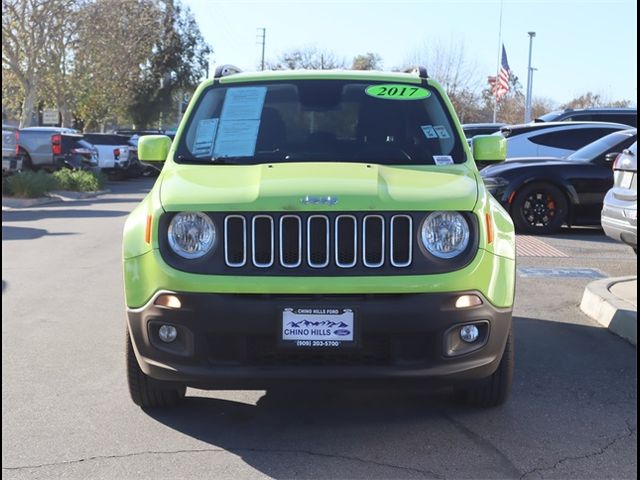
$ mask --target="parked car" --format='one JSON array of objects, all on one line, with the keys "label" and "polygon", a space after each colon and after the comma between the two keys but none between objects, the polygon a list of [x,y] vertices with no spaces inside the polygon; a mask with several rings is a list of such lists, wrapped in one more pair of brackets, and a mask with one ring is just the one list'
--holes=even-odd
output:
[{"label": "parked car", "polygon": [[464,132],[467,139],[471,139],[477,135],[487,135],[499,132],[502,127],[507,125],[503,123],[472,123],[470,124],[463,124],[462,127]]},{"label": "parked car", "polygon": [[536,123],[506,126],[501,129],[501,133],[507,140],[507,158],[518,157],[565,157],[600,138],[615,131],[627,130],[629,126],[621,124],[590,122],[550,122],[548,123]]},{"label": "parked car", "polygon": [[127,177],[130,173],[137,163],[137,158],[134,162],[130,156],[130,150],[129,139],[126,135],[95,133],[84,133],[84,139],[95,147],[98,152],[98,167],[104,172],[109,175],[119,177]]},{"label": "parked car", "polygon": [[173,406],[184,397],[186,385],[212,389],[238,388],[259,389],[278,382],[311,383],[362,380],[435,380],[454,384],[458,393],[474,406],[492,406],[504,402],[510,389],[514,363],[511,324],[515,278],[515,240],[512,220],[479,180],[473,159],[503,161],[507,142],[500,136],[475,136],[470,150],[444,89],[421,68],[415,74],[372,71],[286,71],[275,77],[266,73],[235,73],[234,69],[221,67],[195,92],[194,107],[187,112],[173,146],[168,136],[150,135],[139,139],[138,154],[142,162],[167,161],[151,191],[126,220],[123,242],[124,283],[128,317],[127,356],[129,389],[134,402],[143,407]]},{"label": "parked car", "polygon": [[538,234],[549,234],[558,232],[563,225],[599,225],[603,201],[606,193],[613,183],[613,175],[611,167],[615,154],[631,146],[636,140],[637,134],[635,128],[612,133],[586,146],[565,158],[542,158],[538,157],[511,159],[501,164],[487,167],[480,172],[487,188],[511,215],[517,229],[523,232]]},{"label": "parked car", "polygon": [[119,130],[119,134],[126,135],[130,133],[131,135],[129,139],[130,151],[130,155],[138,161],[136,172],[138,175],[151,176],[156,176],[162,170],[162,162],[154,162],[154,164],[144,164],[138,160],[138,142],[141,137],[147,135],[159,135],[157,134],[165,135],[173,141],[176,132],[168,131],[170,132],[147,130]]},{"label": "parked car", "polygon": [[609,237],[627,244],[632,247],[637,255],[637,142],[633,144],[616,158],[613,165],[614,175],[614,186],[607,192],[602,210],[601,223],[605,232]]},{"label": "parked car", "polygon": [[586,108],[582,109],[568,109],[550,112],[535,119],[534,122],[581,121],[591,121],[602,122],[621,123],[635,128],[637,125],[637,108]]},{"label": "parked car", "polygon": [[16,172],[22,169],[22,158],[18,154],[18,146],[17,141],[18,135],[18,131],[17,127],[6,125],[2,125],[2,171],[3,175]]},{"label": "parked car", "polygon": [[25,169],[35,170],[42,169],[50,171],[56,170],[64,166],[54,155],[52,147],[52,136],[58,134],[78,134],[78,131],[70,128],[52,127],[27,127],[18,130],[18,153],[23,159],[23,165]]},{"label": "parked car", "polygon": [[95,170],[98,166],[98,152],[96,148],[84,139],[82,134],[61,133],[52,135],[51,141],[55,164],[67,168],[76,169]]}]

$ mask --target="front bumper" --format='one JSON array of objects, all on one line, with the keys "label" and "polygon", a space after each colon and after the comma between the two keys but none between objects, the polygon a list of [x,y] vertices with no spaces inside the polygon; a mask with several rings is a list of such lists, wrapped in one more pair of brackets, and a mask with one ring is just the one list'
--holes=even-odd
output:
[{"label": "front bumper", "polygon": [[[128,324],[138,361],[144,373],[155,379],[176,382],[199,388],[265,388],[275,383],[290,381],[352,380],[428,380],[442,383],[479,380],[492,374],[499,364],[511,325],[511,308],[499,309],[490,304],[482,294],[475,292],[360,295],[316,295],[177,293],[182,305],[180,309],[171,309],[153,304],[155,297],[142,308],[128,310]],[[351,308],[355,313],[356,346],[334,349],[299,348],[281,345],[278,338],[281,326],[283,308],[299,308],[316,307]],[[477,350],[457,356],[447,356],[445,339],[457,334],[455,327],[470,323],[485,325]],[[472,293],[480,297],[484,303],[475,307],[455,309],[455,300],[463,293]],[[178,329],[178,338],[172,344],[163,344],[157,335],[161,324],[171,324]]]},{"label": "front bumper", "polygon": [[11,173],[16,172],[22,170],[23,166],[23,161],[21,157],[4,157],[3,155],[2,162],[2,173]]}]

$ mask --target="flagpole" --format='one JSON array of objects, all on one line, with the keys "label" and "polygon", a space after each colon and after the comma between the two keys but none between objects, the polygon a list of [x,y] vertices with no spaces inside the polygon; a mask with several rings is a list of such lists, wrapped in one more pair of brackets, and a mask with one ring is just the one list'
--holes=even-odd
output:
[{"label": "flagpole", "polygon": [[499,27],[498,50],[498,58],[497,62],[495,82],[494,89],[494,100],[493,119],[493,123],[497,123],[497,115],[498,101],[497,92],[500,69],[502,49],[502,26],[503,10],[503,6],[504,0],[500,0],[500,6]]}]

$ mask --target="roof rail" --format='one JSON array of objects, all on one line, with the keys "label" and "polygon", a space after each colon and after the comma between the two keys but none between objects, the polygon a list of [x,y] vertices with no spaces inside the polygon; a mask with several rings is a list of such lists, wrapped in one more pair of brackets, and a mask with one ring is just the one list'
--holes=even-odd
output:
[{"label": "roof rail", "polygon": [[425,80],[429,78],[427,70],[425,66],[415,66],[413,67],[409,67],[408,69],[404,70],[404,73],[409,73],[416,74],[420,78],[424,80]]},{"label": "roof rail", "polygon": [[229,64],[222,64],[224,65],[219,65],[215,67],[214,74],[214,79],[216,79],[243,72],[241,69],[233,65]]}]

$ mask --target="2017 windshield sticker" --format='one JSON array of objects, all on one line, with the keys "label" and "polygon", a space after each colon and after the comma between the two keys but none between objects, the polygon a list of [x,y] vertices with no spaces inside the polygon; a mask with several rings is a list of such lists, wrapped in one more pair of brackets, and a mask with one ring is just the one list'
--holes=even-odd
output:
[{"label": "2017 windshield sticker", "polygon": [[454,163],[452,156],[448,155],[434,155],[433,158],[435,164],[440,166],[443,165],[453,165]]},{"label": "2017 windshield sticker", "polygon": [[251,120],[260,119],[267,91],[267,87],[236,87],[229,88],[226,92],[221,114],[221,121],[244,120]]},{"label": "2017 windshield sticker", "polygon": [[439,138],[443,139],[447,139],[451,138],[450,134],[445,126],[437,125],[434,128]]},{"label": "2017 windshield sticker", "polygon": [[382,99],[397,100],[421,100],[431,96],[431,92],[427,89],[422,87],[399,84],[385,84],[383,85],[373,85],[366,88],[365,93],[369,96]]},{"label": "2017 windshield sticker", "polygon": [[193,152],[194,156],[199,157],[211,156],[214,142],[218,126],[219,118],[203,119],[198,124],[194,143]]},{"label": "2017 windshield sticker", "polygon": [[423,125],[425,126],[421,126],[421,128],[424,134],[427,139],[437,139],[438,135],[436,131],[432,125]]}]

